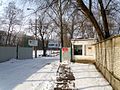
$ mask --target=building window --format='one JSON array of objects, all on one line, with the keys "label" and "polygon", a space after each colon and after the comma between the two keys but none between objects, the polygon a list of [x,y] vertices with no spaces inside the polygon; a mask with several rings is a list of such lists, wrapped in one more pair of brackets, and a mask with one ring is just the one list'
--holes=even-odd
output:
[{"label": "building window", "polygon": [[82,55],[82,45],[74,45],[74,55]]}]

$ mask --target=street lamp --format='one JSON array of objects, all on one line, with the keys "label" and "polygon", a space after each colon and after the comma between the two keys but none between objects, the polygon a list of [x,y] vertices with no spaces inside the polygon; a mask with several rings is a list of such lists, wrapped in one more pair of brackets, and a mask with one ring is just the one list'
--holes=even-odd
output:
[{"label": "street lamp", "polygon": [[[27,10],[33,10],[35,13],[35,40],[37,40],[37,11],[31,8],[27,8]],[[35,54],[35,58],[37,58],[37,46],[34,46]],[[37,43],[38,43],[38,42],[37,41]]]}]

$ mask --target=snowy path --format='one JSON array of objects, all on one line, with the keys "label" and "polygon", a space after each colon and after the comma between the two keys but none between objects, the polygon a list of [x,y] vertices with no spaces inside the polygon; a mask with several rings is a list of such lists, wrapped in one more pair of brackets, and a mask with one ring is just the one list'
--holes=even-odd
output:
[{"label": "snowy path", "polygon": [[[7,62],[1,63],[0,64],[0,90],[54,90],[56,81],[56,74],[58,67],[60,63],[59,62],[59,57],[51,57],[47,58],[40,57],[42,58],[24,60],[16,60],[14,59]],[[112,90],[112,88],[109,84],[103,77],[96,69],[94,65],[90,64],[84,64],[72,63],[68,65],[71,67],[71,71],[72,71],[75,78],[75,89],[78,90]]]},{"label": "snowy path", "polygon": [[57,57],[53,57],[51,58],[40,58],[28,60],[14,60],[14,59],[7,62],[1,63],[0,64],[0,90],[48,90],[47,88],[51,89],[50,88],[52,87],[53,88],[55,87],[51,85],[54,85],[54,81],[56,80],[56,72],[59,64],[58,61],[59,58]]},{"label": "snowy path", "polygon": [[104,78],[98,71],[99,70],[96,70],[95,66],[91,64],[83,64],[73,63],[75,64],[71,64],[70,66],[74,75],[75,79],[75,88],[79,90],[112,90],[112,88],[109,84]]}]

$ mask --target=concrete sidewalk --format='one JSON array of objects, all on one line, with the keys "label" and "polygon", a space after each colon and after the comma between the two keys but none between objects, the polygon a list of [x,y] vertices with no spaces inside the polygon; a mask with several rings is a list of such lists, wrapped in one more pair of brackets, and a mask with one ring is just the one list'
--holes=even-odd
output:
[{"label": "concrete sidewalk", "polygon": [[109,83],[108,83],[106,79],[104,79],[104,78],[101,74],[96,68],[93,64],[83,64],[77,63],[73,63],[71,64],[70,65],[71,69],[75,78],[75,89],[80,90],[113,90]]}]

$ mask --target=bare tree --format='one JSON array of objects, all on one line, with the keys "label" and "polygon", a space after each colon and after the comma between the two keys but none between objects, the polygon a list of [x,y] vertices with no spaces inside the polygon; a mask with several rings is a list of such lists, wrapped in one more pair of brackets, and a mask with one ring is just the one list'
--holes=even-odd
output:
[{"label": "bare tree", "polygon": [[[94,27],[99,37],[99,40],[102,40],[107,38],[111,36],[110,31],[111,28],[110,27],[108,17],[109,19],[108,14],[109,12],[119,12],[120,10],[120,8],[117,4],[117,8],[116,5],[116,1],[117,3],[118,4],[120,3],[118,0],[104,0],[106,1],[102,0],[87,0],[89,1],[83,0],[48,0],[46,1],[43,2],[47,2],[43,4],[45,5],[41,5],[39,6],[38,10],[43,8],[39,8],[42,6],[44,6],[44,8],[47,12],[47,10],[51,10],[48,8],[50,8],[54,9],[53,12],[54,13],[55,13],[59,20],[58,23],[60,24],[59,27],[61,26],[63,29],[63,25],[61,25],[61,21],[62,23],[64,19],[64,16],[68,16],[64,13],[69,12],[71,12],[71,6],[72,8],[72,9],[81,11],[90,21]],[[117,19],[115,15],[111,17],[114,18],[113,20],[112,18],[113,22],[115,18],[116,22],[117,20]],[[56,10],[53,7],[57,6],[55,7],[57,7],[57,14],[56,11]],[[39,0],[33,0],[37,2]],[[54,18],[54,22],[55,20],[56,18]],[[62,37],[61,35],[61,39],[62,41]],[[112,16],[113,13],[111,13]],[[115,25],[117,24],[115,23],[114,23]],[[45,8],[46,6],[46,10]],[[118,18],[118,15],[117,16]],[[62,32],[62,29],[61,30]]]},{"label": "bare tree", "polygon": [[15,4],[15,2],[10,2],[6,8],[5,9],[5,20],[8,27],[6,39],[6,45],[9,44],[10,44],[12,32],[14,31],[15,26],[19,25],[17,26],[21,25],[21,23],[23,16],[23,11],[22,10],[17,8]]},{"label": "bare tree", "polygon": [[52,31],[50,31],[49,26],[50,28],[50,24],[51,24],[49,20],[46,20],[45,15],[46,14],[42,15],[44,14],[40,15],[39,14],[38,23],[38,38],[39,36],[42,42],[43,56],[46,56],[47,46],[48,48],[48,42],[50,35]]}]

